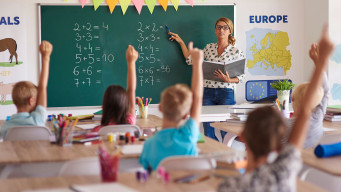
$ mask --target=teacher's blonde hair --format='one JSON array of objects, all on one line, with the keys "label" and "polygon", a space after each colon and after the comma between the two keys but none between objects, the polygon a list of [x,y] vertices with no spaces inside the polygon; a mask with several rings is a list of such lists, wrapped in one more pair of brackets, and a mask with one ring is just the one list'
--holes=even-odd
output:
[{"label": "teacher's blonde hair", "polygon": [[228,38],[228,40],[229,44],[234,45],[235,45],[236,39],[232,36],[233,30],[233,22],[229,19],[225,17],[223,17],[219,18],[216,22],[215,27],[219,21],[225,22],[228,26],[230,29],[231,33]]}]

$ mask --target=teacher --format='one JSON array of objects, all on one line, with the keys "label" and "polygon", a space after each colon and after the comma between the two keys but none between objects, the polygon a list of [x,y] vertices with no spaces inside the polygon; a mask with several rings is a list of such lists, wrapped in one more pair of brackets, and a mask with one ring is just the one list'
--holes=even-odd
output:
[{"label": "teacher", "polygon": [[[215,32],[217,39],[217,43],[211,43],[206,45],[204,49],[204,56],[205,60],[224,63],[242,58],[244,58],[244,55],[238,48],[234,47],[236,40],[232,35],[233,29],[233,24],[231,20],[227,18],[223,17],[217,20],[215,26]],[[209,80],[204,79],[203,86],[204,86],[203,103],[204,106],[215,105],[235,105],[235,98],[234,93],[236,89],[236,85],[243,82],[245,78],[245,74],[232,78],[229,77],[228,71],[223,72],[218,70],[214,73],[217,78],[221,79],[225,82],[221,82]],[[192,65],[191,57],[186,45],[179,35],[171,32],[168,33],[172,36],[168,39],[178,42],[181,47],[184,56],[188,65]],[[204,129],[204,134],[209,137],[218,140],[215,135],[214,128],[210,126],[210,122],[203,123]],[[222,138],[224,138],[226,132],[222,132]]]}]

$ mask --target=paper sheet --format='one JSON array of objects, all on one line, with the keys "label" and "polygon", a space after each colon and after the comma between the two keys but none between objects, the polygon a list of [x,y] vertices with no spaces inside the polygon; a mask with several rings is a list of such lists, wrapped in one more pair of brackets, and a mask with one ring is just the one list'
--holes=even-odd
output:
[{"label": "paper sheet", "polygon": [[337,129],[329,128],[323,127],[323,131],[326,132],[337,131]]},{"label": "paper sheet", "polygon": [[122,154],[129,155],[136,154],[140,154],[142,153],[143,145],[144,144],[140,144],[136,145],[124,145],[121,149]]},{"label": "paper sheet", "polygon": [[128,192],[136,192],[138,191],[131,188],[130,188],[118,183],[101,183],[103,184],[85,185],[73,185],[72,187],[78,191],[85,192],[90,192],[107,191],[111,191]]}]

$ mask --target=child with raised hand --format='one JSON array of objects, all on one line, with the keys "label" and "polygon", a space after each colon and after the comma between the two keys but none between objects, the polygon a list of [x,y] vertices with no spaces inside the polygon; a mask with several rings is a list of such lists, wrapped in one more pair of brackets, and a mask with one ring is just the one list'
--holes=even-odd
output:
[{"label": "child with raised hand", "polygon": [[[304,148],[314,148],[318,143],[323,134],[323,121],[327,106],[328,100],[328,95],[329,89],[327,75],[325,71],[323,73],[323,80],[322,87],[318,87],[317,94],[313,99],[313,103],[314,109],[310,118],[309,127],[306,138],[304,144]],[[293,118],[289,119],[289,129],[288,133],[290,133],[291,128],[301,108],[301,104],[305,98],[304,96],[308,86],[309,86],[309,83],[302,83],[293,90],[292,97],[292,104],[294,113],[293,114]],[[319,53],[320,48],[317,43],[311,45],[309,53],[310,57],[313,61],[315,66],[319,59]]]},{"label": "child with raised hand", "polygon": [[[203,51],[196,48],[194,50],[192,41],[189,45],[189,49],[193,60],[193,65],[191,85],[191,90],[185,84],[177,84],[168,88],[162,92],[159,108],[163,115],[162,130],[157,133],[146,141],[139,161],[146,169],[150,166],[154,171],[160,162],[167,157],[177,155],[197,155],[196,145],[200,135],[199,128],[199,119],[202,107],[203,81],[202,65],[203,59]],[[191,118],[187,119],[187,118],[189,113]],[[183,124],[182,124],[183,120],[187,121]]]},{"label": "child with raised hand", "polygon": [[126,51],[126,57],[128,69],[127,76],[127,91],[122,87],[118,85],[111,85],[107,88],[103,97],[101,125],[98,126],[93,129],[92,132],[98,132],[102,127],[108,125],[125,124],[129,124],[136,125],[135,110],[135,106],[136,84],[136,61],[138,57],[138,53],[133,46],[129,45]]},{"label": "child with raised hand", "polygon": [[[281,141],[286,131],[285,124],[281,116],[278,111],[271,107],[258,108],[250,113],[246,122],[245,128],[241,135],[246,144],[248,161],[247,171],[244,175],[237,177],[232,177],[225,180],[218,188],[218,192],[233,191],[296,191],[296,178],[302,164],[300,156],[300,151],[303,145],[307,133],[309,120],[314,107],[313,102],[315,96],[318,88],[322,82],[324,71],[327,65],[329,56],[332,52],[334,46],[330,41],[328,35],[328,28],[325,26],[319,45],[319,56],[316,62],[316,66],[303,100],[288,140],[288,144],[282,145]],[[269,154],[274,151],[278,152],[277,158],[272,162]]]},{"label": "child with raised hand", "polygon": [[53,48],[52,44],[47,41],[42,41],[39,49],[41,53],[42,59],[42,67],[38,87],[32,83],[28,81],[22,81],[15,84],[12,91],[12,96],[13,102],[17,109],[17,114],[12,115],[9,121],[5,122],[1,127],[1,133],[3,138],[5,138],[7,133],[10,128],[20,126],[28,126],[32,125],[41,126],[45,126],[47,115],[46,109],[47,105],[47,88],[49,72],[50,56],[52,52]]}]

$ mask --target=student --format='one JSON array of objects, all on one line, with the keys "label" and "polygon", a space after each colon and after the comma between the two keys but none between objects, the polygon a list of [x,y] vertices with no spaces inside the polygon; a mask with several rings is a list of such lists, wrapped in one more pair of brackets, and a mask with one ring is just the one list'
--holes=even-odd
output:
[{"label": "student", "polygon": [[122,87],[118,85],[112,85],[107,88],[103,97],[101,125],[94,128],[91,132],[98,132],[102,127],[107,125],[126,124],[130,124],[135,125],[136,123],[135,111],[136,79],[136,61],[138,57],[138,53],[133,46],[129,45],[126,51],[126,57],[128,69],[127,78],[127,91]]},{"label": "student", "polygon": [[[177,155],[197,155],[197,151],[196,147],[200,132],[198,127],[201,110],[203,89],[203,76],[202,71],[203,51],[196,48],[194,50],[192,41],[189,45],[189,49],[192,57],[193,65],[191,85],[191,91],[185,84],[177,84],[168,88],[162,92],[159,108],[163,115],[162,130],[157,133],[146,141],[139,161],[146,169],[150,166],[154,171],[160,162],[167,157]],[[186,120],[189,113],[190,117],[182,126],[182,120]]]},{"label": "student", "polygon": [[[314,148],[318,143],[323,134],[323,123],[324,115],[326,111],[328,100],[328,95],[329,89],[327,75],[325,71],[323,74],[323,81],[322,88],[318,86],[318,90],[316,95],[313,99],[313,103],[314,109],[310,118],[309,127],[306,139],[304,143],[304,148]],[[305,93],[310,83],[303,83],[296,87],[292,94],[292,104],[294,112],[293,114],[293,118],[289,119],[289,133],[292,126],[291,126],[294,122],[300,110],[301,104],[304,98]],[[319,58],[319,48],[315,42],[311,47],[309,54],[315,65]]]},{"label": "student", "polygon": [[[319,56],[316,62],[316,67],[302,102],[297,117],[290,134],[288,143],[283,146],[281,140],[286,131],[284,120],[277,110],[272,107],[268,107],[258,108],[249,114],[244,130],[241,135],[245,141],[247,150],[248,160],[247,172],[243,175],[238,177],[232,177],[225,180],[218,188],[218,192],[233,191],[296,191],[296,180],[297,174],[301,167],[300,151],[303,145],[307,132],[309,120],[313,107],[313,101],[319,87],[322,82],[323,73],[327,65],[329,57],[333,49],[333,45],[330,41],[328,35],[328,29],[326,26],[323,31],[322,37],[319,43]],[[279,153],[277,157],[274,161],[270,162],[270,153],[275,150]]]},{"label": "student", "polygon": [[40,46],[40,50],[42,57],[42,68],[40,77],[38,87],[32,83],[28,81],[22,81],[15,84],[12,91],[12,96],[13,102],[17,109],[17,114],[12,115],[9,121],[5,122],[1,127],[1,133],[3,138],[5,138],[7,133],[10,128],[20,126],[28,126],[30,125],[45,126],[47,115],[46,109],[47,105],[47,88],[49,72],[50,55],[51,55],[53,47],[52,44],[47,41],[42,41]]}]

